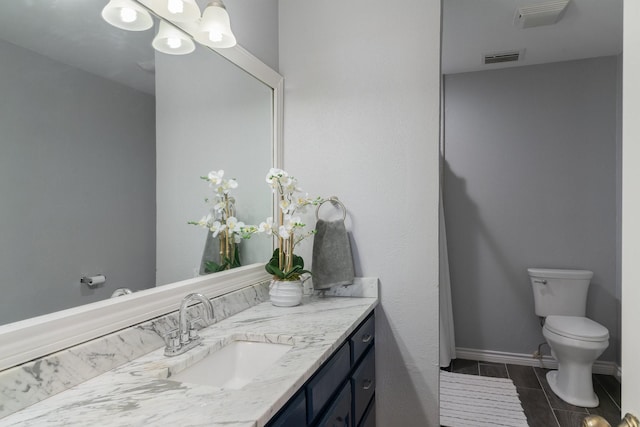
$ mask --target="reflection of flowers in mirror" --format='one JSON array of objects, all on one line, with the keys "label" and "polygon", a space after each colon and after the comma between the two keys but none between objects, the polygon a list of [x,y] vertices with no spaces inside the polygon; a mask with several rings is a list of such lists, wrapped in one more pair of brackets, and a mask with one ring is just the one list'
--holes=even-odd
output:
[{"label": "reflection of flowers in mirror", "polygon": [[302,221],[299,215],[305,212],[308,206],[312,205],[316,206],[324,200],[320,197],[312,198],[299,187],[297,179],[281,169],[271,168],[266,177],[266,182],[278,196],[278,216],[275,222],[272,216],[268,218],[257,227],[245,227],[245,234],[249,236],[254,233],[262,233],[268,236],[272,236],[277,239],[278,245],[265,269],[276,278],[289,281],[298,280],[302,274],[311,272],[304,269],[304,263],[303,258],[294,254],[294,248],[307,237],[315,234],[315,230],[305,230],[306,225]]},{"label": "reflection of flowers in mirror", "polygon": [[211,273],[241,266],[239,254],[238,245],[247,234],[245,224],[236,218],[235,205],[235,198],[230,195],[231,190],[238,188],[237,180],[224,178],[224,170],[210,171],[208,175],[200,178],[207,181],[214,194],[213,199],[205,199],[205,202],[212,204],[210,212],[198,221],[189,221],[188,224],[195,225],[206,229],[212,233],[212,237],[218,239],[219,247],[220,263],[208,260],[205,264],[205,273]]}]

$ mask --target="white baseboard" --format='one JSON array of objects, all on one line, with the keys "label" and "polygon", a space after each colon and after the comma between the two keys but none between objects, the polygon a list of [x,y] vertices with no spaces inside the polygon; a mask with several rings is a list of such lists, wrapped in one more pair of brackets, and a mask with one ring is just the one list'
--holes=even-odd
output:
[{"label": "white baseboard", "polygon": [[[456,357],[463,359],[474,360],[482,362],[489,362],[511,364],[517,365],[541,367],[549,369],[557,369],[557,361],[550,356],[543,356],[542,360],[533,358],[532,355],[524,354],[464,348],[456,347]],[[611,375],[615,377],[620,381],[621,377],[621,368],[613,362],[600,361],[596,361],[593,366],[593,373],[600,374]]]}]

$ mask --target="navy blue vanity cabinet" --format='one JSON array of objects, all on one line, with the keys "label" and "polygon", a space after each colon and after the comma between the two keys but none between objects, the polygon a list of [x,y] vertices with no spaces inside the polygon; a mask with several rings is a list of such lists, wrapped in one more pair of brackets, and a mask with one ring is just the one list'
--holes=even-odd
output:
[{"label": "navy blue vanity cabinet", "polygon": [[376,410],[375,409],[375,404],[374,400],[371,401],[369,405],[358,427],[376,427],[375,414]]},{"label": "navy blue vanity cabinet", "polygon": [[351,361],[352,365],[357,364],[360,358],[373,342],[375,331],[375,318],[371,316],[366,320],[364,321],[358,329],[354,332],[350,338],[351,354]]},{"label": "navy blue vanity cabinet", "polygon": [[271,427],[297,427],[306,426],[306,398],[304,390],[301,390],[297,395],[292,398],[278,416],[273,419],[268,425]]},{"label": "navy blue vanity cabinet", "polygon": [[370,403],[373,399],[375,388],[375,353],[371,347],[366,353],[362,361],[355,370],[351,377],[351,383],[353,399],[353,410],[354,426],[359,426]]},{"label": "navy blue vanity cabinet", "polygon": [[333,402],[316,425],[318,427],[352,427],[352,394],[350,385],[346,383],[338,395],[333,401]]},{"label": "navy blue vanity cabinet", "polygon": [[347,339],[266,426],[270,427],[375,427],[375,320],[372,312]]},{"label": "navy blue vanity cabinet", "polygon": [[325,407],[347,377],[351,368],[350,357],[350,347],[349,343],[345,343],[320,369],[309,382],[306,387],[307,397],[307,423],[310,424],[320,415],[320,411]]}]

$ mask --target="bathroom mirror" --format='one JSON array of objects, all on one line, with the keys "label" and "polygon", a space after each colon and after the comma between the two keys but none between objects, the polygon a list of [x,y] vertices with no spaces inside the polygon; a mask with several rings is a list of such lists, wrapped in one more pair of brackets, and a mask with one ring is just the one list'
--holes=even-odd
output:
[{"label": "bathroom mirror", "polygon": [[[161,312],[174,304],[173,297],[189,290],[231,289],[264,277],[258,264],[198,278],[207,231],[186,223],[206,215],[208,208],[203,199],[211,196],[208,184],[199,178],[212,170],[225,169],[225,177],[237,178],[237,217],[247,223],[256,223],[272,214],[272,197],[263,179],[269,168],[279,164],[281,76],[239,46],[215,52],[199,45],[191,55],[176,56],[155,52],[151,45],[158,24],[144,32],[129,32],[112,27],[99,16],[106,0],[88,0],[80,2],[3,2],[0,6],[0,90],[3,100],[0,110],[0,194],[4,200],[0,221],[3,237],[0,247],[0,281],[3,291],[0,307],[0,340],[27,325],[41,324],[79,314],[99,318],[93,310],[124,312],[118,305],[162,300],[157,307],[146,310],[143,316]],[[255,238],[242,243],[243,265],[258,263],[270,256],[271,240]],[[79,283],[82,276],[106,275],[105,283],[93,289]],[[108,301],[113,290],[124,287],[143,291]],[[120,322],[124,327],[139,314]],[[70,335],[88,337],[86,333],[75,331]]]}]

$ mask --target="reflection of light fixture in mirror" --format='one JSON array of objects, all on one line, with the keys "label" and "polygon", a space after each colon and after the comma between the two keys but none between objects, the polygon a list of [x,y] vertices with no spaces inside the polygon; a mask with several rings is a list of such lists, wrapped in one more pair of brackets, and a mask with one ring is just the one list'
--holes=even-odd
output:
[{"label": "reflection of light fixture in mirror", "polygon": [[152,41],[152,45],[157,51],[168,54],[179,55],[191,53],[195,48],[195,44],[189,36],[174,26],[164,21],[160,21],[159,29],[157,35]]},{"label": "reflection of light fixture in mirror", "polygon": [[141,31],[146,30],[152,27],[153,21],[149,13],[132,0],[110,0],[108,4],[102,9],[102,16],[105,21],[118,28],[131,31]]},{"label": "reflection of light fixture in mirror", "polygon": [[224,5],[221,0],[212,0],[207,6],[203,13],[199,28],[196,32],[195,39],[204,45],[215,48],[227,48],[235,46],[236,39],[231,30],[229,16]]},{"label": "reflection of light fixture in mirror", "polygon": [[161,16],[171,20],[174,22],[196,22],[200,17],[200,10],[195,0],[151,0],[151,6],[154,11]]}]

